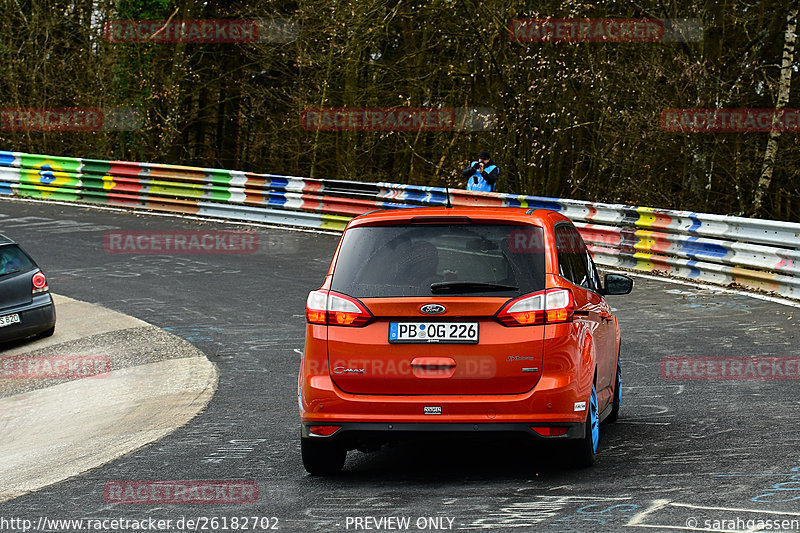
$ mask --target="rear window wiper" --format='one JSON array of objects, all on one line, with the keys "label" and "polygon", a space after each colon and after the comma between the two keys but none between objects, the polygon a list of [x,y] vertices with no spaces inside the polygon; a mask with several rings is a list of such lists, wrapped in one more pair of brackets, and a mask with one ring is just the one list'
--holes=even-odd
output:
[{"label": "rear window wiper", "polygon": [[510,285],[484,282],[470,281],[444,281],[430,284],[430,288],[433,293],[446,292],[452,291],[457,292],[461,291],[465,292],[480,291],[518,291],[519,287]]}]

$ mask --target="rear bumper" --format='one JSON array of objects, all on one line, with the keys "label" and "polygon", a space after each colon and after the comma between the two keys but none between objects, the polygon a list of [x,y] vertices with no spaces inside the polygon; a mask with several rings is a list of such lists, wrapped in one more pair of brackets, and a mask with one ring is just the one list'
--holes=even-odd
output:
[{"label": "rear bumper", "polygon": [[[298,398],[301,420],[304,425],[342,425],[341,434],[371,431],[392,432],[441,431],[447,432],[467,430],[470,434],[483,431],[508,431],[538,436],[529,427],[534,425],[547,426],[566,425],[583,428],[592,387],[595,366],[594,351],[569,325],[551,325],[545,331],[545,354],[540,375],[530,390],[521,393],[505,394],[357,394],[344,391],[332,380],[327,363],[328,351],[324,339],[310,327],[306,338],[306,347],[298,379]],[[573,429],[561,438],[570,438],[575,434]]]},{"label": "rear bumper", "polygon": [[532,390],[522,394],[494,395],[357,395],[344,392],[333,383],[330,376],[312,376],[308,381],[300,379],[299,402],[302,422],[305,428],[311,425],[338,425],[349,431],[466,431],[470,433],[477,431],[505,431],[533,433],[529,426],[583,426],[587,412],[585,408],[591,389],[591,381],[584,392],[578,382],[568,376],[543,376]]},{"label": "rear bumper", "polygon": [[30,304],[0,310],[0,316],[15,314],[20,315],[20,322],[0,328],[0,342],[5,342],[22,339],[45,331],[53,327],[56,321],[55,307],[50,293],[44,293],[34,297]]},{"label": "rear bumper", "polygon": [[[548,423],[547,427],[565,427],[567,432],[563,435],[551,436],[542,436],[531,427],[544,425],[537,423],[401,423],[369,422],[320,423],[303,421],[302,426],[302,437],[323,440],[349,441],[356,443],[361,440],[376,440],[381,441],[402,440],[416,436],[422,436],[439,434],[456,436],[460,434],[518,434],[544,440],[581,439],[584,435],[584,423]],[[310,432],[311,426],[339,426],[338,430],[330,436],[321,436]]]}]

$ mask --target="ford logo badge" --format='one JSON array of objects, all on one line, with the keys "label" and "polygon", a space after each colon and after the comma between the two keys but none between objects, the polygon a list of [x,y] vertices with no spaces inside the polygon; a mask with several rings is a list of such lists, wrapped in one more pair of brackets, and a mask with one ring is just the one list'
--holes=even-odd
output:
[{"label": "ford logo badge", "polygon": [[443,313],[447,310],[443,305],[437,304],[425,304],[420,309],[423,313],[430,314],[439,314]]}]

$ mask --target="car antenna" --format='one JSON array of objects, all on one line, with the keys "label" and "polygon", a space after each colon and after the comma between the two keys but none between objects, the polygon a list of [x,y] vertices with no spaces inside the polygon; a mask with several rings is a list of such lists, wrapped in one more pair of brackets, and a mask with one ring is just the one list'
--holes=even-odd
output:
[{"label": "car antenna", "polygon": [[452,209],[454,207],[453,206],[450,201],[449,186],[447,176],[445,175],[444,177],[446,193],[446,208]]}]

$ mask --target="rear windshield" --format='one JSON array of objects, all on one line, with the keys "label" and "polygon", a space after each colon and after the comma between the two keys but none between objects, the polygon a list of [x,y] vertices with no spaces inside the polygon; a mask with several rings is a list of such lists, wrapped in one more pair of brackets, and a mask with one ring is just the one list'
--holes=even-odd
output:
[{"label": "rear windshield", "polygon": [[5,245],[0,247],[0,277],[7,275],[30,270],[34,268],[34,264],[26,254],[15,245]]},{"label": "rear windshield", "polygon": [[332,289],[357,298],[446,295],[451,296],[488,296],[511,297],[544,289],[545,267],[541,228],[525,225],[485,224],[462,224],[458,225],[428,225],[364,226],[351,229],[345,232],[332,279]]}]

